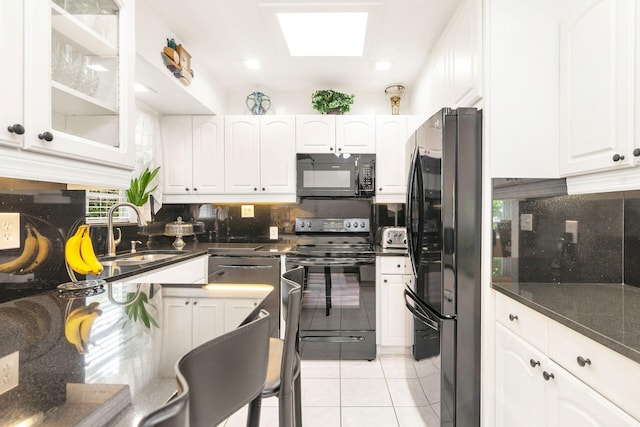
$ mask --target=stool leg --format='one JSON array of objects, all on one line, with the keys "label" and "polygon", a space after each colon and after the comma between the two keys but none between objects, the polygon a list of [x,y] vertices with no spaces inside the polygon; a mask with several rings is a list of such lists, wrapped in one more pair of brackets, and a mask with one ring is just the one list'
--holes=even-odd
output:
[{"label": "stool leg", "polygon": [[259,427],[260,422],[261,406],[262,396],[258,395],[257,397],[250,402],[248,408],[247,423],[247,427]]},{"label": "stool leg", "polygon": [[302,427],[301,399],[301,375],[299,374],[296,378],[294,382],[294,403],[295,427]]}]

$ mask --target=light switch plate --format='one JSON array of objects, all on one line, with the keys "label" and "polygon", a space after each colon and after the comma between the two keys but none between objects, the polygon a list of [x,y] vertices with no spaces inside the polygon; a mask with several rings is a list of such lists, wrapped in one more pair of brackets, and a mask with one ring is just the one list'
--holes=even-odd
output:
[{"label": "light switch plate", "polygon": [[3,394],[19,385],[19,352],[17,351],[0,359],[0,394]]},{"label": "light switch plate", "polygon": [[531,214],[521,214],[520,217],[520,230],[525,231],[533,231],[533,215]]},{"label": "light switch plate", "polygon": [[578,235],[578,221],[572,220],[566,220],[565,223],[565,232],[571,234],[572,238],[572,243],[577,243]]},{"label": "light switch plate", "polygon": [[16,249],[20,247],[21,238],[20,233],[20,213],[0,213],[0,250],[7,249]]}]

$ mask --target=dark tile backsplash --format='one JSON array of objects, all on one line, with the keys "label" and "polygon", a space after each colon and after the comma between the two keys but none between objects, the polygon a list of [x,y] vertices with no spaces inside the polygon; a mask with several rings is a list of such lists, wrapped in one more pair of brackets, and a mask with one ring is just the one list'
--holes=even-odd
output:
[{"label": "dark tile backsplash", "polygon": [[[24,242],[27,224],[35,228],[51,241],[52,249],[46,261],[32,272],[25,274],[0,273],[0,302],[19,298],[55,288],[59,284],[69,280],[64,263],[64,244],[68,231],[76,220],[84,217],[85,205],[85,191],[71,190],[32,190],[10,191],[0,188],[0,212],[17,212],[21,214],[20,220],[21,236]],[[13,259],[22,253],[23,247],[18,249],[0,250],[0,264]]]},{"label": "dark tile backsplash", "polygon": [[[508,265],[513,280],[519,282],[564,283],[624,283],[640,287],[640,191],[578,195],[560,195],[548,197],[519,197],[517,192],[512,189],[507,198],[494,199],[494,267]],[[577,241],[573,239],[572,226],[577,228]]]}]

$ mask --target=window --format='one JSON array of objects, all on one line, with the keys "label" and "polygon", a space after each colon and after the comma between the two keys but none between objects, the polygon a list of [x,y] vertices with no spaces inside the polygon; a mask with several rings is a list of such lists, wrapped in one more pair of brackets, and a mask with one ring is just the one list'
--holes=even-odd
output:
[{"label": "window", "polygon": [[[102,223],[106,222],[109,209],[115,204],[126,200],[125,190],[86,190],[86,210],[87,222],[94,223]],[[121,222],[129,222],[129,210],[120,208],[114,213],[114,221]]]}]

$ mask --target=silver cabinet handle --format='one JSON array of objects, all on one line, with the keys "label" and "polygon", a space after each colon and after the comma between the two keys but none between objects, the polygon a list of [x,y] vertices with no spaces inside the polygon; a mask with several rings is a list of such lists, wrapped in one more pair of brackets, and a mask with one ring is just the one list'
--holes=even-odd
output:
[{"label": "silver cabinet handle", "polygon": [[512,321],[518,320],[518,316],[513,314],[509,314],[509,320]]},{"label": "silver cabinet handle", "polygon": [[591,362],[589,358],[586,358],[586,359],[581,356],[578,356],[577,358],[577,362],[580,367],[584,367],[587,365],[591,365]]}]

